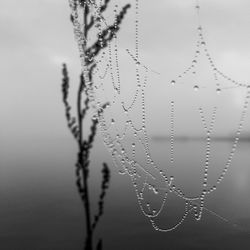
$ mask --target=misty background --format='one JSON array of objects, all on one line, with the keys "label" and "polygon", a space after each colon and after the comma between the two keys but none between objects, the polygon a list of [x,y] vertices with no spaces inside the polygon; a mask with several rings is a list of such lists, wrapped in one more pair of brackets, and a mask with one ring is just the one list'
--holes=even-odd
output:
[{"label": "misty background", "polygon": [[[73,35],[72,26],[68,19],[69,9],[67,1],[35,1],[26,0],[21,2],[17,1],[1,2],[1,90],[1,137],[11,135],[10,139],[16,136],[23,136],[27,138],[50,136],[65,136],[64,118],[62,114],[63,108],[60,102],[61,95],[60,91],[61,67],[62,62],[68,63],[72,83],[77,82],[80,69],[77,48]],[[160,77],[152,74],[149,89],[153,96],[148,100],[155,110],[161,106],[161,102],[166,96],[167,88],[172,80],[189,65],[194,55],[197,36],[197,16],[194,8],[195,2],[190,0],[186,1],[161,1],[154,5],[145,1],[140,4],[140,56],[144,64],[161,73]],[[249,1],[201,1],[201,19],[209,50],[218,68],[227,75],[244,83],[249,83],[249,65],[250,59],[248,27],[250,5]],[[134,13],[130,10],[119,35],[120,59],[131,64],[131,60],[124,50],[128,48],[134,50]],[[244,95],[241,90],[233,90],[224,97],[233,113],[241,111],[241,106]],[[134,75],[126,74],[124,81],[126,86],[130,82],[134,83]],[[157,130],[164,132],[164,128],[160,127],[159,123],[149,121],[150,125],[156,127],[158,123]],[[245,130],[249,133],[249,126],[245,126]],[[127,1],[115,1],[121,4]],[[156,114],[152,120],[158,119]]]},{"label": "misty background", "polygon": [[[67,0],[15,0],[0,2],[0,67],[1,71],[0,112],[1,117],[0,136],[0,216],[1,220],[0,233],[0,244],[5,249],[52,249],[81,249],[84,231],[82,206],[75,187],[74,169],[76,146],[67,129],[61,97],[61,65],[64,61],[68,64],[71,86],[78,84],[80,69],[78,53],[69,16],[70,12]],[[246,89],[239,88],[223,91],[219,96],[214,92],[206,92],[211,80],[211,74],[206,71],[206,60],[200,70],[202,76],[195,81],[207,88],[201,89],[198,94],[194,92],[192,80],[187,79],[188,87],[184,86],[185,82],[173,88],[170,83],[189,65],[194,55],[197,38],[197,16],[195,10],[195,1],[187,0],[159,0],[153,4],[147,0],[140,0],[140,22],[139,31],[140,61],[161,74],[150,74],[148,87],[146,92],[147,118],[147,127],[150,136],[169,137],[169,121],[170,99],[176,102],[176,134],[182,136],[205,136],[197,107],[204,107],[209,122],[213,106],[219,106],[215,136],[231,137],[238,126]],[[180,246],[172,249],[182,249],[178,239],[188,246],[194,244],[192,249],[202,249],[213,240],[215,249],[230,237],[232,247],[239,242],[248,249],[250,237],[235,231],[230,225],[225,224],[208,214],[199,225],[190,219],[184,228],[177,232],[169,235],[154,232],[147,220],[141,215],[129,177],[119,176],[110,158],[99,137],[92,153],[92,186],[94,194],[99,193],[99,167],[103,161],[108,161],[112,171],[111,188],[100,232],[106,236],[107,245],[111,250],[121,246],[125,249],[153,249],[155,242],[159,242],[159,249],[164,249],[167,243]],[[217,67],[227,75],[245,84],[249,83],[250,49],[249,23],[250,19],[250,2],[246,0],[201,0],[201,20],[209,51]],[[234,168],[221,188],[211,201],[212,208],[229,218],[245,225],[244,229],[250,229],[249,198],[250,179],[249,162],[249,141],[241,146],[234,162]],[[125,93],[133,92],[135,81],[135,74],[127,74],[127,69],[134,68],[126,51],[127,47],[134,52],[134,13],[131,9],[125,19],[118,37],[121,74]],[[170,146],[152,142],[152,150],[159,164],[164,165],[164,149]],[[176,147],[182,152],[193,147],[196,151],[187,151],[180,163],[192,158],[190,154],[199,152],[199,145],[182,144]],[[224,162],[230,147],[225,144],[215,146],[223,154],[216,157],[214,161]],[[250,122],[248,110],[242,136],[248,138],[250,133]],[[133,5],[133,1],[114,0],[111,7],[117,3],[121,6],[129,2]],[[188,183],[179,170],[179,175],[184,187],[188,188]],[[187,164],[191,167],[199,162],[194,159]],[[215,235],[222,231],[221,240]],[[195,242],[195,236],[199,235],[199,242]],[[122,97],[129,101],[130,95]],[[110,11],[111,20],[114,12]],[[74,86],[70,89],[74,94]],[[191,232],[190,225],[194,228]]]}]

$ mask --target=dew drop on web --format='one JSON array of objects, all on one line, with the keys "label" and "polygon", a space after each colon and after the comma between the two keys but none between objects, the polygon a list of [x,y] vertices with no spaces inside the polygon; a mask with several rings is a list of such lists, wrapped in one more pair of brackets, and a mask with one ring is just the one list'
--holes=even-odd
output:
[{"label": "dew drop on web", "polygon": [[193,90],[197,92],[199,90],[199,86],[198,85],[194,85],[193,89],[195,89]]},{"label": "dew drop on web", "polygon": [[221,89],[219,88],[217,88],[216,91],[217,94],[220,94],[221,93]]}]

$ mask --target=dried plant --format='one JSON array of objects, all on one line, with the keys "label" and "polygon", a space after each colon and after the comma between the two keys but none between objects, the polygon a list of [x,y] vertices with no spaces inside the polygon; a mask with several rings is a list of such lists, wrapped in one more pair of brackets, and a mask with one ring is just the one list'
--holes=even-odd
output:
[{"label": "dried plant", "polygon": [[[62,94],[65,111],[65,115],[68,127],[77,143],[78,147],[78,150],[76,166],[76,185],[84,206],[86,221],[86,231],[85,250],[94,250],[93,239],[94,232],[103,213],[104,205],[104,198],[110,182],[110,171],[107,164],[103,163],[101,191],[99,198],[97,214],[92,219],[90,204],[90,193],[88,183],[90,160],[90,153],[97,131],[98,119],[91,119],[90,133],[86,135],[83,132],[83,121],[85,121],[90,109],[90,101],[88,89],[93,83],[93,73],[97,63],[93,59],[97,57],[100,52],[106,48],[116,35],[125,16],[127,10],[130,6],[129,4],[125,5],[116,16],[113,24],[106,27],[100,32],[98,33],[97,40],[89,46],[87,40],[89,33],[95,26],[98,21],[95,16],[91,13],[90,5],[94,0],[74,0],[70,2],[71,8],[83,8],[83,18],[84,26],[83,34],[85,38],[81,48],[85,55],[85,72],[87,72],[87,76],[82,73],[80,76],[80,80],[77,93],[76,115],[72,116],[72,108],[69,102],[69,88],[70,86],[68,72],[66,64],[63,64],[62,71],[63,78],[62,81]],[[103,4],[99,10],[102,14],[107,8],[111,0],[104,0]],[[106,103],[96,112],[99,117],[108,104]],[[96,249],[101,250],[102,248],[102,242],[101,238],[98,242]],[[70,18],[73,24],[75,24],[75,18],[72,14]]]}]

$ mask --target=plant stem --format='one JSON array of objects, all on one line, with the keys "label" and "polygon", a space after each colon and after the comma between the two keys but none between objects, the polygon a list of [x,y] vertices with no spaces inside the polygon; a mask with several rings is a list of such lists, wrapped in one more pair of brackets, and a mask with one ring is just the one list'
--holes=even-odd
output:
[{"label": "plant stem", "polygon": [[80,166],[81,166],[83,182],[84,196],[84,201],[83,199],[85,209],[86,225],[87,234],[86,241],[86,250],[92,250],[92,236],[91,219],[90,204],[89,200],[88,181],[88,172],[86,158],[83,141],[83,125],[82,108],[82,104],[81,106],[82,100],[82,95],[83,87],[81,83],[78,90],[77,105],[78,122],[79,126],[79,139],[78,144],[79,150],[78,161]]}]

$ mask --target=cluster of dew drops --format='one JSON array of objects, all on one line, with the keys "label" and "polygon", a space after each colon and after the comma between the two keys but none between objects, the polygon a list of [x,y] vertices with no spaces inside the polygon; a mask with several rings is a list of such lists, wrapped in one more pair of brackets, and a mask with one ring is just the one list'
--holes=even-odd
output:
[{"label": "cluster of dew drops", "polygon": [[[196,75],[197,73],[197,67],[200,61],[201,55],[204,54],[209,64],[208,72],[209,70],[213,73],[213,77],[215,82],[215,90],[217,94],[219,94],[224,90],[240,87],[245,87],[245,88],[249,87],[249,84],[242,83],[233,79],[222,72],[216,65],[210,53],[207,45],[207,41],[205,39],[203,28],[199,21],[199,23],[197,29],[197,34],[198,38],[197,39],[195,51],[194,56],[189,66],[181,73],[174,79],[170,81],[170,84],[174,86],[175,85],[179,83],[182,78],[190,74],[192,75]],[[192,87],[196,92],[200,90],[201,86],[197,83],[193,83]],[[198,20],[201,20],[200,19],[200,6],[198,2],[195,7],[197,11]],[[222,79],[228,83],[228,86],[222,86],[221,83]]]},{"label": "cluster of dew drops", "polygon": [[[180,188],[175,185],[174,176],[168,176],[154,161],[151,156],[149,139],[146,127],[146,115],[145,92],[147,85],[149,72],[156,73],[140,61],[139,54],[139,0],[134,0],[135,18],[134,24],[135,30],[135,51],[134,55],[128,48],[126,51],[131,58],[135,66],[135,75],[136,89],[131,103],[127,106],[121,98],[121,88],[122,80],[120,76],[120,68],[119,63],[117,34],[115,34],[114,41],[109,43],[107,49],[103,51],[99,60],[94,62],[97,64],[95,75],[98,76],[99,82],[89,86],[90,91],[93,97],[93,101],[98,110],[102,109],[102,104],[95,95],[95,89],[100,89],[103,85],[105,78],[109,74],[115,94],[113,99],[99,115],[96,115],[94,119],[98,119],[104,143],[111,155],[114,163],[118,167],[120,173],[129,175],[133,184],[141,211],[150,221],[155,230],[163,232],[168,232],[174,230],[183,223],[189,213],[193,212],[195,220],[200,220],[204,209],[209,210],[204,206],[205,200],[205,196],[216,190],[217,186],[223,179],[231,163],[239,140],[249,103],[250,95],[250,85],[241,83],[232,79],[221,72],[216,66],[208,50],[206,42],[204,38],[202,25],[201,27],[200,23],[197,29],[198,33],[198,40],[196,46],[195,55],[190,66],[179,75],[176,80],[171,81],[172,85],[178,84],[179,80],[188,74],[197,74],[196,69],[201,53],[204,53],[213,72],[216,88],[216,93],[220,94],[223,89],[234,87],[245,87],[247,91],[242,112],[231,151],[226,162],[226,164],[214,186],[208,187],[208,171],[210,163],[211,141],[211,134],[213,130],[216,118],[217,108],[215,107],[212,114],[211,120],[209,125],[207,124],[203,109],[199,107],[199,111],[204,130],[206,134],[206,157],[204,166],[203,189],[200,195],[193,197],[188,197]],[[155,221],[164,208],[169,191],[185,201],[185,208],[182,216],[178,222],[173,226],[168,228],[160,228]],[[113,117],[110,122],[106,122],[105,113],[108,109],[112,114],[112,106],[119,101],[126,117],[126,120],[123,132],[112,135],[111,131],[115,131],[116,121]],[[149,179],[157,179],[154,175],[136,159],[136,152],[137,144],[141,145],[144,151],[148,166],[157,171],[164,180],[165,186],[160,187],[149,184]],[[171,167],[174,166],[174,136],[175,103],[171,100],[170,105],[170,158]],[[86,2],[90,5],[96,19],[100,22],[96,27],[101,35],[102,27],[107,27],[106,21],[100,11],[101,1],[99,5],[95,2],[90,0]],[[140,127],[135,126],[129,114],[137,104],[140,96],[141,117],[142,121]],[[161,199],[161,204],[158,209],[154,208],[153,204],[144,200],[144,192],[147,188]],[[132,156],[125,150],[125,138],[129,129],[133,131],[135,141],[131,143],[132,152]],[[79,29],[80,25],[75,22],[74,30],[80,48],[84,40]],[[222,87],[219,81],[220,76],[232,84],[230,87]],[[100,66],[108,57],[104,72],[102,75]],[[144,178],[142,188],[137,184],[137,180]],[[115,5],[114,12],[114,16],[117,16],[119,6]],[[196,92],[200,88],[198,84],[194,84],[193,88]],[[201,7],[197,5],[196,7],[198,15]],[[144,75],[139,72],[144,69]],[[144,175],[139,174],[142,171]]]}]

